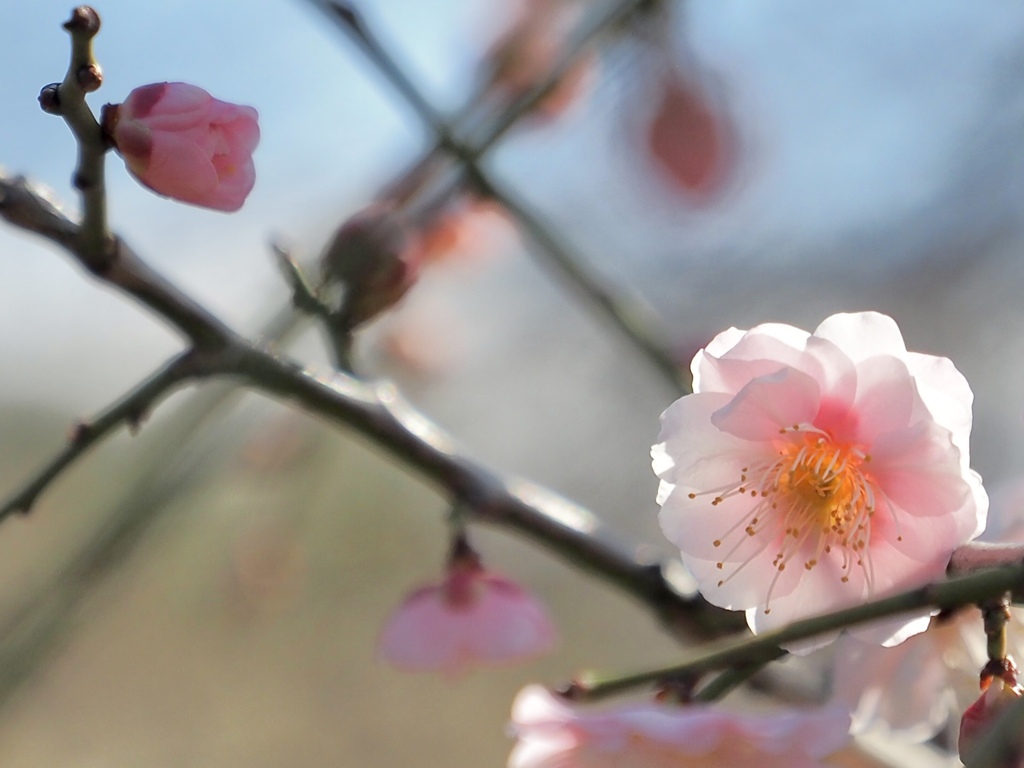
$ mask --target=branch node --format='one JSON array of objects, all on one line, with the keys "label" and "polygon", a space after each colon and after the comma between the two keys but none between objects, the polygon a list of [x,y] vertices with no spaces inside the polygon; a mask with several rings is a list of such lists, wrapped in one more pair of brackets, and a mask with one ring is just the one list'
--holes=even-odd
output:
[{"label": "branch node", "polygon": [[330,5],[335,14],[348,26],[359,35],[364,38],[366,37],[365,30],[361,18],[353,6],[340,0],[334,0]]},{"label": "branch node", "polygon": [[60,83],[50,83],[42,88],[39,94],[38,99],[41,109],[48,114],[59,115],[61,111],[59,92]]},{"label": "branch node", "polygon": [[69,443],[76,444],[85,442],[90,438],[92,430],[92,425],[82,419],[74,423],[69,431],[68,438]]},{"label": "branch node", "polygon": [[76,72],[76,80],[84,92],[89,93],[98,90],[103,81],[103,76],[101,67],[97,64],[93,63],[82,67]]}]

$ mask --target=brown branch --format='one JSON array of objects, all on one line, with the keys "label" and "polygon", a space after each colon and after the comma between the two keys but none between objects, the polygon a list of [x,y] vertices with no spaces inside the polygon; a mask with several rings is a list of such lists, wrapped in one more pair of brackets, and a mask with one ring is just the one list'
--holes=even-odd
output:
[{"label": "brown branch", "polygon": [[194,353],[186,353],[173,359],[127,394],[90,421],[79,422],[73,428],[66,445],[17,492],[0,506],[0,522],[12,513],[28,513],[41,493],[67,469],[94,445],[119,427],[126,425],[131,429],[136,429],[153,407],[179,385],[202,372]]},{"label": "brown branch", "polygon": [[[296,402],[309,411],[349,425],[433,482],[440,490],[472,506],[476,519],[527,535],[563,557],[613,583],[650,605],[675,631],[704,632],[703,627],[722,624],[735,629],[737,616],[711,608],[691,588],[672,575],[672,566],[641,562],[615,543],[593,514],[539,487],[520,480],[504,478],[458,452],[449,438],[427,419],[407,405],[390,384],[368,384],[342,374],[320,379],[293,362],[282,359],[241,339],[144,264],[123,246],[113,268],[95,277],[127,293],[192,337],[216,342],[203,349],[201,372],[205,375],[237,374],[253,387]],[[0,206],[0,210],[11,223],[30,222],[28,229],[64,246],[80,262],[83,258],[76,244],[76,227],[23,183],[0,177],[0,201],[13,198],[14,208]],[[53,459],[43,488],[72,463],[77,454]],[[127,398],[143,399],[160,387],[150,380]],[[121,400],[108,413],[113,421],[130,411]],[[19,494],[3,507],[20,507]]]}]

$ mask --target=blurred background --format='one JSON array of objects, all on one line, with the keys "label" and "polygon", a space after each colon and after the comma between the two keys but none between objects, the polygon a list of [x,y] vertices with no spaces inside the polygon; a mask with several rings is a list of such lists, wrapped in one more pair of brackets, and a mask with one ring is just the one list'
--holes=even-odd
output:
[{"label": "blurred background", "polygon": [[[445,500],[360,439],[263,398],[211,385],[172,397],[134,437],[119,434],[64,476],[30,517],[8,520],[0,531],[0,766],[146,766],[503,765],[510,745],[504,733],[510,699],[529,680],[556,684],[581,668],[628,669],[670,662],[679,652],[641,608],[534,547],[494,531],[473,532],[486,561],[542,595],[562,632],[559,652],[535,664],[452,679],[398,673],[376,661],[374,644],[383,620],[412,587],[439,576],[446,547]],[[486,159],[485,168],[529,205],[609,286],[642,294],[666,324],[681,367],[718,330],[780,320],[811,329],[833,311],[876,309],[896,317],[911,349],[951,357],[976,391],[973,465],[992,484],[1018,476],[1024,457],[1022,262],[1024,121],[1024,11],[1010,4],[964,0],[871,0],[842,8],[808,0],[691,0],[664,4],[602,42],[559,101],[522,120]],[[228,216],[170,202],[142,190],[112,157],[107,178],[112,225],[154,266],[241,332],[257,335],[290,298],[267,247],[272,235],[312,260],[335,229],[432,144],[416,115],[319,10],[302,0],[142,3],[106,0],[96,50],[106,78],[92,105],[121,101],[133,87],[152,82],[184,80],[261,112],[256,188],[241,212]],[[394,378],[407,396],[482,462],[542,483],[589,507],[643,554],[670,553],[658,530],[648,453],[673,392],[652,368],[542,267],[507,215],[476,206],[403,304],[364,333],[358,355],[366,373]],[[0,479],[5,495],[60,446],[74,420],[106,406],[181,346],[167,327],[87,276],[55,249],[5,225],[0,230]],[[367,21],[439,109],[458,114],[516,25],[559,7],[547,29],[569,28],[605,3],[376,0],[360,5]],[[10,2],[0,26],[0,165],[48,187],[72,213],[75,146],[63,122],[37,109],[39,87],[63,77],[68,57],[64,2]],[[291,353],[314,367],[328,367],[320,338],[309,330],[290,341]],[[523,61],[546,62],[543,45]]]}]

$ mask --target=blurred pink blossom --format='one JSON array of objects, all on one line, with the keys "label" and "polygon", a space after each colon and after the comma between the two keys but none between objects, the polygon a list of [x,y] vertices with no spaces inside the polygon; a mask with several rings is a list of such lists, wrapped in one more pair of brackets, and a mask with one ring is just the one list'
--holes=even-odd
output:
[{"label": "blurred pink blossom", "polygon": [[555,645],[555,630],[544,609],[536,599],[512,581],[484,570],[475,555],[454,558],[442,583],[421,587],[408,596],[388,620],[379,641],[379,654],[394,666],[411,671],[435,671],[453,675],[463,673],[474,665],[489,666],[526,660],[549,652]]},{"label": "blurred pink blossom", "polygon": [[977,674],[985,660],[984,637],[973,638],[981,642],[968,643],[967,630],[972,629],[981,636],[981,617],[978,609],[970,609],[963,617],[941,622],[895,647],[886,648],[864,642],[846,635],[837,643],[833,689],[835,699],[844,703],[852,712],[852,733],[859,733],[879,728],[912,742],[922,742],[934,736],[948,723],[952,714],[960,711],[950,683],[950,664],[960,668],[965,688],[977,692]]},{"label": "blurred pink blossom", "polygon": [[701,705],[628,704],[611,707],[578,707],[558,698],[539,685],[524,687],[512,705],[512,726],[517,742],[508,762],[509,768],[718,768],[814,768],[821,765],[820,759],[840,749],[847,741],[849,716],[838,707],[806,712],[791,710],[769,715],[741,715]]},{"label": "blurred pink blossom", "polygon": [[[712,604],[744,611],[754,632],[781,626],[797,618],[849,606],[873,596],[907,588],[942,577],[953,549],[976,536],[984,528],[988,501],[977,474],[969,469],[968,445],[973,395],[966,381],[948,359],[908,352],[894,320],[871,312],[829,316],[813,334],[784,324],[765,324],[746,332],[733,328],[718,335],[692,362],[695,394],[679,399],[662,414],[662,431],[652,452],[656,474],[660,477],[661,525]],[[908,617],[858,632],[892,645],[927,627],[927,617]]]},{"label": "blurred pink blossom", "polygon": [[187,203],[223,211],[238,211],[254,186],[255,172],[252,155],[260,139],[256,109],[217,100],[201,88],[186,83],[157,83],[133,89],[123,104],[107,108],[104,115],[104,127],[130,171],[141,183],[159,194]]},{"label": "blurred pink blossom", "polygon": [[[553,0],[524,0],[513,4],[513,19],[488,52],[484,64],[489,94],[506,103],[520,99],[544,81],[564,54],[567,41],[579,14],[578,4]],[[531,115],[544,121],[557,119],[585,98],[595,77],[598,61],[595,53],[588,50],[578,56],[577,61],[566,70],[549,91],[531,110]]]}]

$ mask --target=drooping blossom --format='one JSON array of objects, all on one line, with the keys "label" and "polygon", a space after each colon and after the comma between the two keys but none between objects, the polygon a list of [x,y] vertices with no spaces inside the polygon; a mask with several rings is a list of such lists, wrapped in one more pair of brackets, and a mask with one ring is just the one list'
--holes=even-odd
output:
[{"label": "drooping blossom", "polygon": [[743,768],[816,768],[824,757],[840,749],[847,742],[849,717],[841,708],[825,708],[813,711],[788,710],[770,715],[735,714],[703,705],[633,704],[604,707],[579,707],[556,697],[540,685],[524,687],[512,705],[512,726],[517,742],[508,762],[509,768]]},{"label": "drooping blossom", "polygon": [[539,602],[516,583],[484,569],[475,553],[462,549],[457,545],[443,582],[419,588],[409,595],[387,621],[379,642],[379,652],[382,658],[399,668],[411,671],[429,671],[457,675],[475,666],[491,666],[528,660],[548,652],[554,647],[555,635],[553,625]]},{"label": "drooping blossom", "polygon": [[255,184],[255,172],[252,155],[261,137],[255,108],[220,101],[199,87],[190,84],[164,82],[135,88],[122,104],[106,107],[103,118],[104,129],[136,179],[157,193],[190,204],[223,211],[238,211]]},{"label": "drooping blossom", "polygon": [[[851,605],[877,595],[911,587],[942,577],[952,551],[984,529],[988,499],[969,463],[972,393],[964,378],[948,359],[907,351],[896,323],[887,316],[869,312],[829,316],[812,335],[789,325],[765,324],[745,332],[734,328],[720,334],[693,359],[694,393],[675,402],[662,416],[662,431],[653,451],[654,468],[660,479],[661,526],[711,603],[745,612],[754,632],[782,625],[794,619]],[[927,617],[899,619],[864,631],[891,645],[927,627]]]}]

